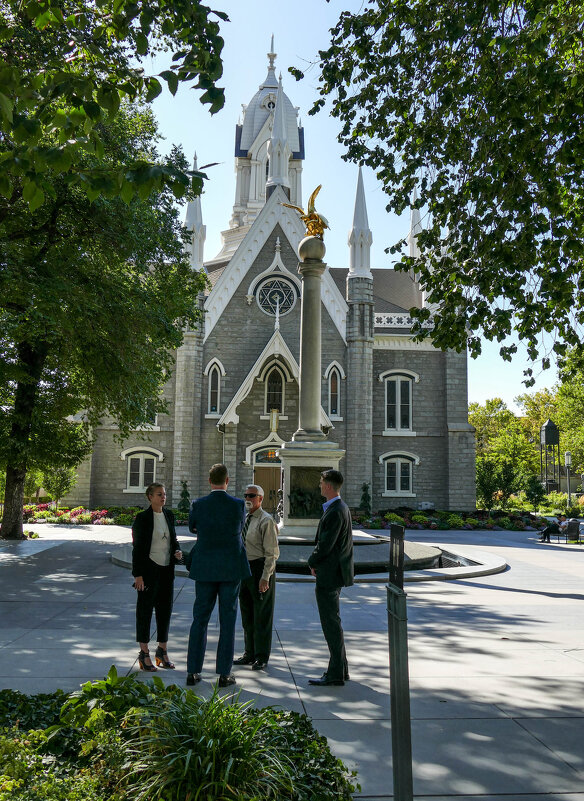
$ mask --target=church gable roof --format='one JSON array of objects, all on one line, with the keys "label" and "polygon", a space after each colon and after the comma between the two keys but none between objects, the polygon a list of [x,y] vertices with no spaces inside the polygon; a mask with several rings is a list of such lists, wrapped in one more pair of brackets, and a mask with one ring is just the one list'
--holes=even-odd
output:
[{"label": "church gable roof", "polygon": [[[213,285],[212,289],[205,302],[205,341],[217,324],[235,292],[246,276],[277,224],[295,252],[300,241],[305,235],[304,227],[298,213],[292,209],[281,205],[289,199],[280,185],[276,187],[229,262],[223,266],[222,262],[209,265],[209,277]],[[344,293],[339,292],[327,269],[323,276],[321,287],[321,297],[333,322],[344,340],[346,333],[346,323],[347,305],[344,299]]]},{"label": "church gable roof", "polygon": [[[250,393],[256,380],[262,381],[262,372],[270,361],[277,361],[283,369],[289,381],[299,381],[299,366],[297,362],[281,334],[280,330],[276,329],[258,357],[234,396],[217,423],[218,426],[231,423],[236,424],[240,421],[237,409]],[[320,412],[321,424],[326,427],[331,427],[332,423],[321,406]]]}]

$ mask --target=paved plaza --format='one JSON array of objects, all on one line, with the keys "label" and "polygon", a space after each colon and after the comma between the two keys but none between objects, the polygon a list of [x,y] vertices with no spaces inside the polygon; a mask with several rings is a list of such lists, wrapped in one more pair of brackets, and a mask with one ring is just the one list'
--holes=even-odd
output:
[{"label": "paved plaza", "polygon": [[[414,789],[415,798],[495,801],[584,800],[584,545],[539,544],[535,532],[407,531],[406,539],[484,553],[507,562],[508,570],[494,575],[407,584]],[[130,539],[129,528],[89,526],[75,528],[27,525],[41,534],[39,540],[0,543],[0,685],[30,694],[60,688],[71,691],[88,679],[101,678],[114,663],[121,674],[137,670],[134,631],[134,593],[130,571],[111,562],[111,554]],[[362,801],[392,799],[392,786],[386,591],[383,582],[360,583],[342,593],[342,611],[352,680],[343,687],[308,687],[307,678],[321,675],[327,659],[311,583],[278,582],[273,652],[268,671],[252,673],[249,668],[235,668],[240,700],[304,711],[329,740],[332,750],[359,773]],[[187,636],[192,612],[193,584],[188,578],[178,577],[169,648],[178,670],[157,672],[165,681],[185,685]],[[202,696],[211,694],[218,623],[213,616],[202,683],[195,688]],[[242,653],[243,637],[238,627],[236,653]]]}]

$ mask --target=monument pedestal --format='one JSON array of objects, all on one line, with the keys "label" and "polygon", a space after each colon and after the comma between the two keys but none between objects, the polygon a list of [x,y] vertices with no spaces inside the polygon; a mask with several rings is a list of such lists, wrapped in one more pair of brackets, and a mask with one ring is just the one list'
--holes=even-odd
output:
[{"label": "monument pedestal", "polygon": [[279,450],[283,473],[283,497],[284,507],[283,524],[280,529],[280,534],[313,543],[322,510],[322,499],[319,488],[320,474],[327,469],[338,469],[340,461],[346,452],[336,444],[325,440],[315,441],[298,440],[286,443]]}]

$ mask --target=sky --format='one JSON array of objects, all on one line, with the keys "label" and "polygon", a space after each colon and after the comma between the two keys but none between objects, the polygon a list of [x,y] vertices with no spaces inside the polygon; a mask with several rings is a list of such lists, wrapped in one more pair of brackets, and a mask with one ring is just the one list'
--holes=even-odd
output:
[{"label": "sky", "polygon": [[[313,117],[307,114],[317,96],[318,76],[318,51],[327,47],[331,28],[343,10],[358,11],[363,5],[360,0],[299,0],[290,5],[274,0],[215,0],[210,6],[228,13],[231,22],[222,24],[224,75],[219,84],[226,89],[226,102],[222,111],[212,117],[200,102],[196,91],[182,87],[173,98],[166,89],[155,102],[154,109],[164,139],[159,149],[165,153],[175,144],[181,144],[188,159],[196,153],[199,167],[214,162],[219,163],[206,171],[209,177],[202,198],[203,221],[206,226],[205,259],[216,257],[221,245],[220,232],[228,228],[235,196],[234,151],[235,125],[240,121],[242,104],[248,104],[266,76],[271,38],[273,34],[277,76],[281,71],[284,90],[299,112],[305,135],[305,158],[302,181],[304,205],[311,191],[322,183],[317,208],[329,221],[331,229],[326,238],[326,262],[333,267],[347,267],[349,253],[347,241],[352,222],[358,167],[341,159],[343,150],[336,140],[340,125],[325,109]],[[483,355],[476,360],[469,359],[469,401],[483,403],[489,398],[500,397],[517,412],[513,399],[521,393],[551,387],[556,379],[555,370],[549,370],[539,376],[534,387],[528,391],[522,383],[523,371],[529,363],[521,353],[509,364],[498,356],[498,345],[485,342]],[[391,268],[393,258],[383,251],[409,233],[409,215],[398,216],[385,210],[387,200],[372,170],[364,167],[363,174],[369,222],[373,235],[371,262],[372,268]],[[296,66],[305,72],[305,80],[298,82],[288,72],[288,66]],[[157,61],[154,73],[167,67]]]}]

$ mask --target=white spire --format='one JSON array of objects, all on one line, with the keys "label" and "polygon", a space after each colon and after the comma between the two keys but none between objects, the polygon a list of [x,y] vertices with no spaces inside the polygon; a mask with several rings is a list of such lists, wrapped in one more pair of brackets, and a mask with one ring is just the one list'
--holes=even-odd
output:
[{"label": "white spire", "polygon": [[[191,243],[187,246],[187,250],[193,270],[198,270],[202,268],[203,264],[204,245],[206,237],[206,226],[203,226],[201,202],[200,195],[188,202],[186,212],[184,225],[188,232],[191,233]],[[193,163],[193,170],[197,171],[197,155],[195,152]]]},{"label": "white spire", "polygon": [[369,228],[364,189],[361,166],[359,169],[353,221],[352,229],[349,235],[348,242],[350,249],[349,277],[361,277],[372,278],[370,267],[370,251],[373,238]]},{"label": "white spire", "polygon": [[[411,213],[411,222],[409,236],[408,236],[410,256],[413,258],[419,258],[420,254],[419,248],[417,242],[417,235],[422,232],[421,216],[419,208],[412,208]],[[417,202],[417,191],[415,188],[412,200],[412,206]]]},{"label": "white spire", "polygon": [[281,75],[280,75],[274,111],[272,133],[268,145],[269,167],[267,185],[267,198],[275,186],[280,185],[287,189],[289,195],[289,162],[291,155],[291,150],[288,142],[285,115],[284,98]]}]

